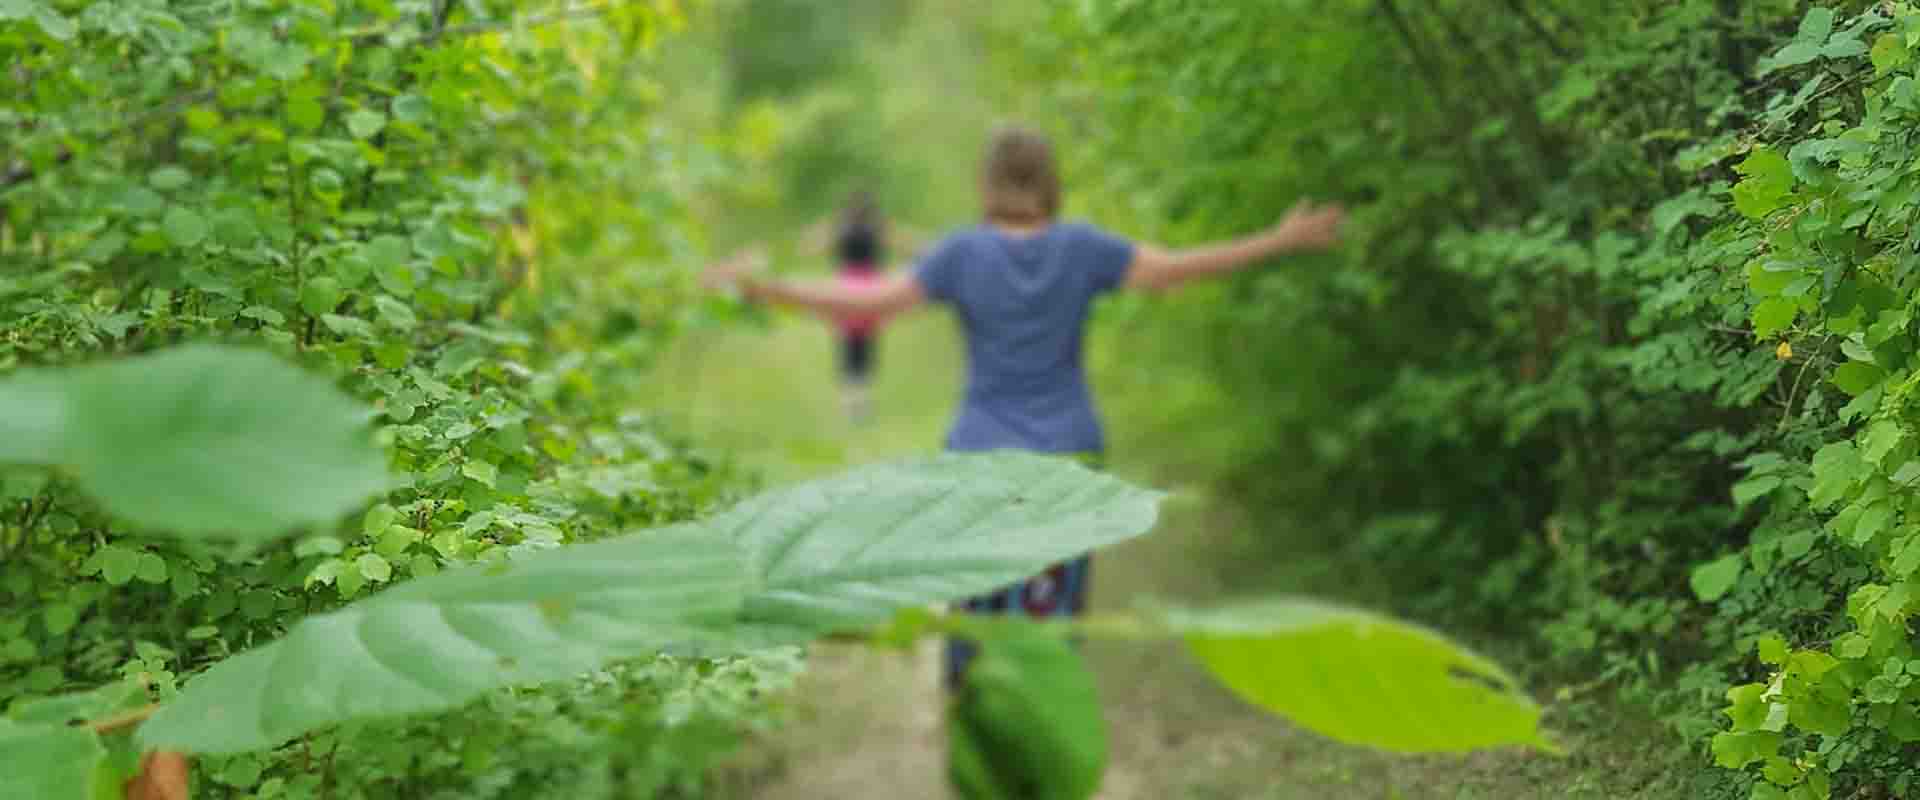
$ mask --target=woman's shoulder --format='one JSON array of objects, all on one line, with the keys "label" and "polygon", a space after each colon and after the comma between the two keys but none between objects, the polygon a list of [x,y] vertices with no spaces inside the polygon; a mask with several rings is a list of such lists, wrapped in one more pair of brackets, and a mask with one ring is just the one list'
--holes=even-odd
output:
[{"label": "woman's shoulder", "polygon": [[1076,220],[1064,220],[1055,224],[1052,229],[1057,235],[1076,240],[1104,237],[1110,235],[1104,229],[1089,221],[1074,219]]}]

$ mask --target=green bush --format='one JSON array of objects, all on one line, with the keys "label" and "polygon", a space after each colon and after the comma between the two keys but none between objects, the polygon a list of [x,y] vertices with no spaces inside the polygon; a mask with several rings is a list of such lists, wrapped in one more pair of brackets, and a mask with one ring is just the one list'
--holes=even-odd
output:
[{"label": "green bush", "polygon": [[[1047,103],[1078,154],[1070,182],[1096,217],[1178,243],[1266,225],[1301,193],[1351,201],[1360,209],[1345,255],[1243,278],[1214,295],[1127,309],[1128,325],[1151,327],[1170,352],[1200,353],[1194,368],[1239,406],[1263,410],[1228,421],[1240,490],[1277,519],[1329,532],[1354,557],[1380,565],[1409,609],[1423,616],[1529,633],[1549,666],[1653,711],[1704,756],[1748,773],[1723,777],[1754,797],[1826,797],[1866,789],[1906,793],[1915,773],[1898,755],[1915,734],[1908,580],[1920,557],[1907,551],[1911,350],[1914,48],[1920,39],[1911,3],[1675,2],[1380,2],[1187,4],[1168,0],[1111,0],[1058,11],[1050,38],[1031,40],[1004,65],[1015,78],[1054,89]],[[1096,114],[1075,101],[1103,97]]]},{"label": "green bush", "polygon": [[[179,385],[74,393],[67,416],[96,437],[65,453],[23,436],[35,419],[8,419],[8,463],[59,463],[58,472],[8,468],[0,485],[0,707],[131,676],[163,699],[205,665],[278,637],[294,621],[407,579],[600,537],[611,530],[687,520],[738,490],[737,476],[669,431],[629,412],[638,376],[685,316],[684,278],[664,265],[701,233],[683,204],[695,187],[654,167],[690,161],[700,130],[641,136],[660,109],[644,91],[659,71],[652,43],[677,21],[655,4],[614,4],[594,16],[564,15],[514,2],[23,2],[0,5],[0,351],[6,369],[94,363],[187,341],[244,342],[318,369],[373,412],[394,479],[383,503],[344,525],[339,494],[296,501],[261,491],[321,465],[343,442],[312,440],[299,427],[337,409],[319,397],[251,407],[279,389],[225,356],[180,364]],[[619,763],[642,764],[622,781],[692,786],[715,750],[710,722],[737,728],[741,691],[777,689],[797,667],[766,659],[723,670],[676,660],[608,672],[597,682],[487,700],[428,723],[381,724],[376,757],[354,731],[316,736],[299,749],[204,762],[210,796],[285,791],[317,781],[330,797],[515,796],[537,784],[564,796]],[[150,469],[171,449],[203,453],[221,477]],[[239,548],[148,535],[155,531],[225,532],[261,544]],[[533,723],[555,733],[512,759],[495,752]],[[661,714],[674,717],[644,738],[626,728]],[[217,412],[195,440],[182,414]],[[260,437],[232,438],[249,406],[265,416],[244,419]],[[607,695],[660,699],[603,709]],[[269,459],[246,454],[248,445],[271,445]],[[654,750],[687,758],[631,759]]]}]

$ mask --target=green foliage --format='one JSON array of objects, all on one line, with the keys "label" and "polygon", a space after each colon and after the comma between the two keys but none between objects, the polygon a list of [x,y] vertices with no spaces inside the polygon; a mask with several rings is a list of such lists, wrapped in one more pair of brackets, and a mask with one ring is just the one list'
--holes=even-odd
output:
[{"label": "green foliage", "polygon": [[[1547,2],[1222,3],[1132,0],[1056,9],[1047,36],[1007,37],[1009,74],[1047,91],[1035,112],[1063,132],[1074,196],[1101,222],[1177,244],[1269,225],[1300,194],[1349,199],[1359,206],[1343,257],[1240,279],[1215,293],[1121,310],[1129,333],[1133,361],[1179,356],[1224,398],[1264,412],[1218,421],[1239,488],[1277,524],[1355,532],[1344,546],[1356,562],[1377,563],[1409,613],[1532,636],[1545,668],[1658,716],[1702,757],[1752,774],[1718,776],[1725,790],[1764,798],[1910,794],[1919,775],[1902,755],[1920,698],[1903,679],[1920,548],[1910,547],[1913,330],[1915,23],[1912,3],[1624,2],[1580,8]],[[1773,660],[1752,663],[1759,642]]]},{"label": "green foliage", "polygon": [[[730,471],[650,418],[631,413],[646,363],[697,309],[671,261],[703,235],[688,206],[706,186],[686,164],[732,164],[730,145],[697,125],[665,126],[654,83],[662,68],[652,43],[676,24],[670,7],[612,3],[588,13],[553,14],[552,4],[515,2],[243,3],[144,0],[0,5],[0,322],[5,414],[0,508],[0,707],[141,675],[147,701],[166,700],[208,665],[277,637],[301,620],[407,579],[694,517],[738,488]],[[200,763],[196,797],[248,793],[355,798],[475,796],[549,784],[561,796],[601,778],[622,786],[691,787],[751,710],[709,688],[744,683],[684,658],[611,677],[466,705],[432,723],[380,728],[382,759],[354,761],[351,737],[309,735],[295,748]],[[462,751],[531,721],[574,729],[523,762],[494,762]],[[777,687],[795,668],[783,661],[750,661],[751,685]],[[363,519],[339,519],[377,493],[382,502]],[[639,769],[635,752],[685,756]],[[616,712],[600,711],[611,695],[636,698]]]},{"label": "green foliage", "polygon": [[[577,8],[506,0],[311,2],[0,1],[0,278],[0,456],[0,609],[0,656],[0,793],[115,789],[137,763],[131,725],[157,704],[138,741],[197,749],[195,796],[368,798],[685,796],[703,791],[706,771],[799,667],[791,649],[767,646],[876,622],[890,610],[975,592],[1147,527],[1154,498],[1110,479],[1012,458],[976,474],[939,462],[797,489],[797,494],[696,523],[739,489],[737,476],[644,414],[643,369],[680,328],[709,317],[674,264],[701,251],[704,200],[758,178],[744,167],[767,155],[757,116],[716,119],[724,88],[653,47],[678,25],[677,4],[609,3]],[[795,184],[852,162],[829,102],[800,147],[820,147]],[[896,23],[879,4],[819,29],[826,38]],[[941,128],[942,111],[896,114],[861,135]],[[1715,213],[1718,194],[1671,210],[1672,231]],[[1083,706],[1051,742],[1085,746]],[[1364,630],[1329,618],[1336,647]],[[1036,643],[1042,676],[1068,673]],[[1562,92],[1565,114],[1601,95]],[[937,25],[919,19],[917,44],[937,39]]]},{"label": "green foliage", "polygon": [[[363,719],[454,708],[493,688],[557,682],[617,662],[643,659],[676,650],[731,657],[767,647],[754,631],[772,621],[816,633],[983,591],[1059,560],[1057,537],[1083,550],[1096,541],[1119,541],[1151,529],[1158,498],[1067,460],[1014,453],[984,456],[946,455],[916,465],[869,469],[764,496],[707,522],[520,555],[503,564],[469,567],[416,579],[337,611],[303,618],[282,639],[218,663],[164,703],[138,730],[141,748],[222,755],[272,749],[285,741]],[[1294,606],[1174,617],[1168,629],[1187,635],[1215,671],[1258,702],[1352,741],[1416,750],[1538,742],[1534,713],[1521,726],[1498,716],[1512,704],[1462,682],[1450,670],[1503,680],[1497,669],[1439,639],[1391,622]],[[978,796],[1089,797],[1099,786],[1105,739],[1090,676],[1067,644],[1035,626],[1021,624],[985,637],[988,654],[956,717],[955,777]],[[1355,673],[1438,699],[1438,713],[1451,714],[1464,699],[1494,708],[1469,717],[1475,733],[1406,738],[1397,719],[1363,713],[1348,721],[1300,711],[1347,695],[1340,687],[1258,675],[1258,661],[1292,646],[1301,634],[1321,633],[1329,647],[1303,657],[1379,662],[1386,668]],[[69,697],[13,711],[39,727],[6,725],[0,762],[20,770],[29,787],[87,785],[107,762],[98,699],[145,696],[111,687],[90,697]],[[902,570],[901,531],[933,530],[938,536],[911,542],[925,565]],[[863,576],[867,589],[841,596],[848,576]],[[257,763],[245,763],[245,786],[261,775]]]},{"label": "green foliage", "polygon": [[950,783],[964,800],[1085,800],[1099,789],[1107,758],[1106,731],[1094,679],[1073,647],[1063,638],[1025,626],[980,624],[968,628],[981,648],[948,720]]}]

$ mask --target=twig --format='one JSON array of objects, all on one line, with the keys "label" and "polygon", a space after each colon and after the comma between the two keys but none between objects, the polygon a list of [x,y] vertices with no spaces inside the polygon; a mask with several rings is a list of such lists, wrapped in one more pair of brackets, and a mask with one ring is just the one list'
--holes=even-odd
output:
[{"label": "twig", "polygon": [[[1777,426],[1777,431],[1785,429],[1792,417],[1794,402],[1803,379],[1814,362],[1822,358],[1818,351],[1810,354],[1798,372],[1788,394],[1785,399],[1782,418]],[[1824,339],[1820,350],[1824,350]]]}]

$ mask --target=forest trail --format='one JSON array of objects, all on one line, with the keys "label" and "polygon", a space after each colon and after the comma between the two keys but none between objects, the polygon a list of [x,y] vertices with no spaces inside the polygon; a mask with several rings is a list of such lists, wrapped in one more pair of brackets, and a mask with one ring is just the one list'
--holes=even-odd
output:
[{"label": "forest trail", "polygon": [[[1281,800],[1320,798],[1479,800],[1682,798],[1688,793],[1668,780],[1674,760],[1654,738],[1615,732],[1578,737],[1569,758],[1501,751],[1462,757],[1398,757],[1333,743],[1251,709],[1212,682],[1177,644],[1093,642],[1086,647],[1107,713],[1111,761],[1100,800]],[[839,418],[832,378],[832,342],[824,329],[798,321],[765,330],[695,333],[661,365],[662,408],[678,416],[705,445],[726,450],[776,484],[822,474],[852,463],[929,452],[937,446],[959,380],[959,345],[946,318],[932,313],[896,324],[883,340],[876,391],[878,418],[872,426],[855,431]],[[908,655],[847,646],[815,646],[784,726],[755,740],[743,761],[756,778],[747,796],[775,800],[937,800],[947,797],[938,643],[928,641]],[[1115,448],[1114,471],[1174,491],[1155,533],[1095,556],[1093,606],[1114,609],[1154,595],[1201,603],[1239,592],[1313,592],[1368,580],[1347,565],[1321,557],[1304,540],[1299,563],[1246,568],[1249,537],[1285,534],[1256,531],[1244,514],[1200,485],[1171,486],[1168,477],[1184,468],[1155,459],[1158,448],[1127,442]]]}]

